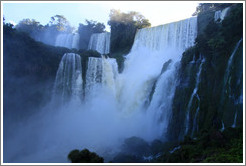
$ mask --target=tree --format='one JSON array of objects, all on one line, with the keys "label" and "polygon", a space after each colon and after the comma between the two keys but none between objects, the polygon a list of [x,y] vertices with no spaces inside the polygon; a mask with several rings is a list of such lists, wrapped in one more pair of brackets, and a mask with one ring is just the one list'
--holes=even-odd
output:
[{"label": "tree", "polygon": [[72,163],[103,163],[104,161],[104,159],[96,154],[97,153],[91,152],[87,149],[82,149],[84,150],[80,151],[76,149],[77,150],[73,150],[69,153],[68,158]]},{"label": "tree", "polygon": [[86,22],[85,24],[81,24],[81,22],[79,25],[78,32],[80,35],[80,47],[83,49],[87,49],[88,47],[89,42],[90,38],[93,33],[100,33],[105,32],[105,25],[102,23],[91,20],[87,20],[86,18],[85,22]]},{"label": "tree", "polygon": [[232,5],[232,3],[201,3],[197,6],[196,11],[191,15],[195,16],[199,14],[200,13],[202,13],[209,10],[212,10],[216,11],[217,10],[221,10]]},{"label": "tree", "polygon": [[27,18],[22,20],[16,25],[16,29],[20,31],[24,32],[30,35],[30,36],[34,36],[39,33],[40,33],[40,32],[43,28],[43,26],[39,23],[41,22],[39,22],[34,19],[31,19]]},{"label": "tree", "polygon": [[70,27],[70,25],[67,19],[62,15],[56,15],[52,17],[51,16],[51,21],[49,23],[50,26],[55,26],[58,31],[64,31],[69,32],[73,29]]},{"label": "tree", "polygon": [[129,13],[124,13],[119,10],[112,9],[110,12],[110,16],[109,14],[110,20],[109,19],[108,23],[111,27],[112,25],[117,24],[117,25],[122,24],[126,25],[131,24],[135,25],[138,29],[148,27],[152,26],[151,25],[149,22],[149,20],[144,17],[144,16],[137,12],[133,11],[127,12]]},{"label": "tree", "polygon": [[111,26],[111,39],[110,52],[113,53],[119,52],[128,53],[130,50],[132,46],[137,29],[145,28],[151,26],[148,19],[147,20],[144,16],[137,12],[133,11],[131,11],[127,13],[122,12],[119,10],[112,9],[110,12],[110,16],[109,14],[110,19],[107,24]]}]

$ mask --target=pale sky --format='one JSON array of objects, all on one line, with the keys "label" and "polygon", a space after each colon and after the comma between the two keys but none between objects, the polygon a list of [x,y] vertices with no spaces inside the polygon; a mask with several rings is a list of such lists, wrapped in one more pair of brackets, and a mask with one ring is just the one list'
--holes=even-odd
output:
[{"label": "pale sky", "polygon": [[3,15],[5,16],[6,22],[17,23],[23,19],[26,18],[34,19],[44,25],[45,25],[50,21],[50,17],[58,14],[65,16],[72,26],[76,28],[78,27],[79,23],[85,23],[84,21],[85,19],[98,21],[104,23],[107,31],[110,31],[110,28],[107,24],[109,17],[110,9],[120,9],[122,12],[135,11],[139,12],[147,18],[153,26],[155,26],[188,18],[195,12],[196,8],[200,2],[196,1],[135,1],[93,1],[89,2],[84,1],[80,2],[48,2],[47,1],[42,3],[38,1],[34,3],[24,2],[2,2],[3,6]]}]

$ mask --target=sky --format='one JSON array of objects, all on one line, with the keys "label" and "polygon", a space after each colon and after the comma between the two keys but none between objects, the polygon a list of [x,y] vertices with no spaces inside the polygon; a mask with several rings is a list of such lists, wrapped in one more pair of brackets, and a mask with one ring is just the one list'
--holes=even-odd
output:
[{"label": "sky", "polygon": [[70,23],[70,25],[76,28],[78,27],[79,23],[85,23],[85,19],[98,21],[104,23],[106,26],[106,30],[110,32],[110,28],[107,24],[109,18],[109,14],[111,9],[118,9],[123,12],[136,11],[140,13],[148,19],[153,26],[155,26],[180,20],[191,17],[199,3],[198,1],[137,1],[92,1],[88,2],[84,1],[80,2],[46,2],[48,1],[42,3],[39,1],[33,3],[27,2],[9,2],[5,1],[7,2],[3,2],[3,14],[5,18],[5,21],[14,24],[16,24],[23,19],[27,18],[34,19],[39,22],[43,25],[45,25],[49,22],[51,17],[57,15],[61,15],[65,16]]}]

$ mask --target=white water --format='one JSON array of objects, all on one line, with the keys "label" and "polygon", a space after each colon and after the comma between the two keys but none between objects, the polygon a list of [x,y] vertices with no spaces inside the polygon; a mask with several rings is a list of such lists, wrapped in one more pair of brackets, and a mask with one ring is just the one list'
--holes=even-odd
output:
[{"label": "white water", "polygon": [[191,136],[193,137],[194,136],[194,132],[197,132],[198,130],[198,123],[197,125],[198,119],[197,120],[200,108],[200,99],[198,95],[199,94],[196,94],[197,100],[198,98],[198,103],[199,103],[196,110],[195,116],[193,120],[193,125],[192,132]]},{"label": "white water", "polygon": [[137,33],[135,39],[133,47],[133,51],[140,47],[147,47],[152,50],[164,50],[170,48],[170,47],[183,50],[193,45],[196,37],[197,35],[197,18],[195,17],[191,17],[191,18],[176,22],[168,24],[162,25],[156,27],[140,29]]},{"label": "white water", "polygon": [[222,128],[220,130],[222,133],[225,129],[224,122],[222,120]]},{"label": "white water", "polygon": [[[197,26],[196,17],[152,28],[146,28],[138,31],[136,35],[133,47],[130,53],[126,56],[125,67],[122,73],[117,73],[117,65],[114,59],[106,58],[89,58],[87,72],[86,70],[85,99],[83,102],[76,100],[60,107],[47,106],[42,110],[40,114],[25,122],[19,132],[20,136],[12,138],[8,143],[13,147],[8,149],[8,154],[15,151],[6,159],[11,162],[68,162],[67,157],[70,150],[87,148],[91,151],[94,151],[105,158],[106,162],[111,160],[114,154],[118,152],[124,139],[134,136],[140,137],[147,141],[152,141],[156,139],[166,140],[163,136],[169,123],[169,119],[171,115],[171,106],[176,84],[175,74],[178,68],[183,51],[194,44]],[[62,61],[57,73],[57,82],[67,82],[59,80],[73,80],[68,72],[65,72],[64,79],[60,76],[65,66],[64,66],[65,57]],[[149,101],[149,96],[151,92],[154,82],[156,82],[156,87],[151,101]],[[172,59],[166,71],[161,72],[164,63]],[[72,83],[64,84],[64,89],[71,89]],[[27,144],[30,149],[27,153],[23,154],[22,151],[26,146]],[[69,66],[74,66],[74,61],[68,61],[72,64]],[[82,79],[80,83],[75,85],[82,85]],[[14,147],[18,144],[18,150]],[[28,135],[29,140],[25,139]],[[80,92],[80,88],[76,89]]]},{"label": "white water", "polygon": [[90,57],[88,60],[88,67],[86,73],[86,85],[85,90],[86,96],[90,95],[94,96],[93,92],[97,93],[96,92],[100,85],[101,87],[102,77],[102,60],[103,59],[99,58]]},{"label": "white water", "polygon": [[105,89],[109,91],[117,98],[117,84],[118,70],[118,65],[115,59],[111,58],[108,58],[102,57],[102,71],[103,69],[102,78],[102,82],[104,86]]},{"label": "white water", "polygon": [[237,111],[236,111],[234,116],[234,120],[232,126],[230,127],[235,128],[236,126],[237,115]]},{"label": "white water", "polygon": [[56,37],[55,46],[65,47],[71,49],[79,49],[79,41],[80,37],[79,34],[75,33],[77,34],[67,33],[62,33],[60,34]]},{"label": "white water", "polygon": [[226,84],[228,82],[228,78],[231,70],[231,66],[234,58],[234,56],[242,40],[241,38],[236,45],[228,61],[226,70],[224,78],[224,83]]},{"label": "white water", "polygon": [[224,21],[224,19],[227,15],[228,11],[229,11],[230,7],[228,7],[222,10],[223,11],[220,10],[216,11],[214,15],[214,21],[218,21],[220,18],[220,22],[219,20],[220,23],[223,19]]},{"label": "white water", "polygon": [[98,92],[97,92],[100,88],[104,88],[104,90],[108,90],[108,91],[116,96],[116,79],[118,75],[118,67],[117,63],[115,59],[102,57],[101,58],[89,57],[88,60],[88,66],[86,74],[86,86],[85,88],[86,96],[91,96],[89,97],[96,96]]},{"label": "white water", "polygon": [[82,97],[83,90],[82,87],[83,82],[82,78],[82,74],[81,59],[80,55],[79,55],[72,53],[66,53],[62,58],[57,72],[55,81],[53,95],[53,99],[57,100],[57,99],[62,101],[63,102],[66,100],[83,98]]},{"label": "white water", "polygon": [[110,45],[110,33],[108,32],[104,32],[106,33],[96,33],[91,35],[90,41],[88,46],[88,50],[93,50],[97,51],[101,54],[107,54],[109,53]]},{"label": "white water", "polygon": [[172,153],[181,148],[181,146],[176,146],[178,147],[174,147],[171,151],[170,149],[169,153],[173,154]]},{"label": "white water", "polygon": [[193,91],[188,104],[186,116],[185,123],[185,136],[188,132],[190,127],[190,111],[192,104],[192,102],[194,98],[197,94],[198,88],[200,81],[200,75],[202,70],[202,66],[205,61],[206,60],[202,60],[200,65],[199,68],[199,69],[196,76],[196,80],[195,87]]},{"label": "white water", "polygon": [[[236,51],[238,50],[239,46],[242,41],[242,39],[240,39],[237,43],[228,61],[227,66],[224,77],[224,84],[222,92],[222,95],[220,103],[223,104],[224,100],[224,94],[225,96],[224,92],[225,93],[227,94],[229,92],[228,96],[229,96],[233,95],[229,93],[231,93],[231,91],[227,91],[225,88],[225,87],[227,84],[227,83],[229,84],[229,88],[231,88],[230,86],[230,82],[229,77],[230,73],[233,60],[235,56]],[[236,125],[237,112],[235,112],[234,121],[232,127],[235,123]],[[240,101],[240,96],[239,99]]]}]

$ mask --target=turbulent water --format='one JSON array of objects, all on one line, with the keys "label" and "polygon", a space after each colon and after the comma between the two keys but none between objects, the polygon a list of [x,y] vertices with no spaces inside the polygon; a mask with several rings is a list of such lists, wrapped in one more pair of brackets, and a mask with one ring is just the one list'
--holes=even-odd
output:
[{"label": "turbulent water", "polygon": [[[143,105],[146,101],[147,96],[151,93],[151,89],[155,80],[157,80],[154,91],[153,92],[153,96],[147,109],[147,120],[150,124],[148,127],[150,133],[148,134],[158,138],[163,138],[166,132],[169,123],[169,119],[171,119],[172,101],[174,95],[176,84],[176,73],[182,53],[185,49],[193,45],[195,38],[197,34],[197,17],[192,17],[192,18],[173,23],[151,28],[148,28],[139,30],[135,38],[133,49],[136,53],[129,57],[129,62],[131,62],[131,58],[133,59],[132,66],[139,68],[143,68],[141,74],[143,75],[141,79],[137,78],[132,82],[141,82],[142,86],[135,86],[133,92],[136,88],[143,93],[138,102],[144,101]],[[165,65],[168,65],[164,71],[162,70]],[[134,66],[134,64],[138,64],[139,66]],[[140,89],[144,89],[146,91],[141,91]],[[136,96],[132,100],[136,100]],[[143,61],[139,59],[144,59],[144,63]],[[156,64],[154,66],[150,64]]]},{"label": "turbulent water", "polygon": [[[105,161],[110,161],[119,150],[124,139],[134,136],[142,138],[147,141],[151,141],[158,139],[165,141],[165,136],[167,128],[169,124],[169,120],[172,115],[172,100],[174,95],[177,79],[175,76],[180,63],[181,57],[185,49],[193,45],[197,32],[197,18],[193,17],[188,19],[151,28],[145,28],[138,31],[131,51],[126,57],[123,73],[118,73],[118,67],[115,59],[107,58],[103,56],[98,58],[89,56],[86,71],[81,71],[81,60],[80,56],[72,53],[66,54],[63,56],[58,69],[54,89],[54,94],[52,102],[58,102],[62,97],[62,101],[68,98],[70,102],[65,102],[52,103],[42,109],[38,115],[25,122],[19,132],[22,133],[18,141],[14,136],[9,142],[8,146],[9,148],[5,150],[5,154],[9,154],[15,149],[14,153],[8,156],[7,161],[14,162],[68,162],[67,157],[70,150],[87,148],[91,151],[95,151],[100,155],[104,157]],[[108,53],[109,49],[109,33],[92,35],[89,48],[97,50],[102,54]],[[29,145],[25,154],[21,155],[22,149],[26,147],[26,143]],[[27,141],[24,136],[29,136],[35,139],[35,141]],[[12,142],[21,144],[16,149]],[[85,72],[85,77],[82,81],[82,72]],[[81,100],[72,100],[79,97]],[[96,44],[92,43],[97,40]],[[32,124],[31,128],[28,124]]]},{"label": "turbulent water", "polygon": [[97,94],[97,90],[100,88],[103,88],[109,90],[115,95],[116,95],[116,78],[118,74],[118,67],[117,63],[115,59],[102,57],[101,58],[89,57],[88,62],[88,66],[86,74],[86,85],[85,89],[86,93],[86,96],[94,96]]},{"label": "turbulent water", "polygon": [[106,32],[104,33],[98,33],[92,34],[88,47],[88,50],[95,50],[99,52],[101,54],[107,54],[109,53],[110,45],[110,33]]},{"label": "turbulent water", "polygon": [[67,33],[62,33],[60,34],[56,37],[55,46],[65,47],[71,49],[79,49],[79,41],[80,37],[79,34],[75,33],[77,34]]},{"label": "turbulent water", "polygon": [[60,61],[59,67],[57,72],[54,86],[53,99],[57,100],[58,99],[64,102],[71,99],[77,99],[82,98],[82,93],[83,89],[82,85],[83,85],[82,75],[81,56],[73,53],[66,53],[62,58],[61,63]]}]

